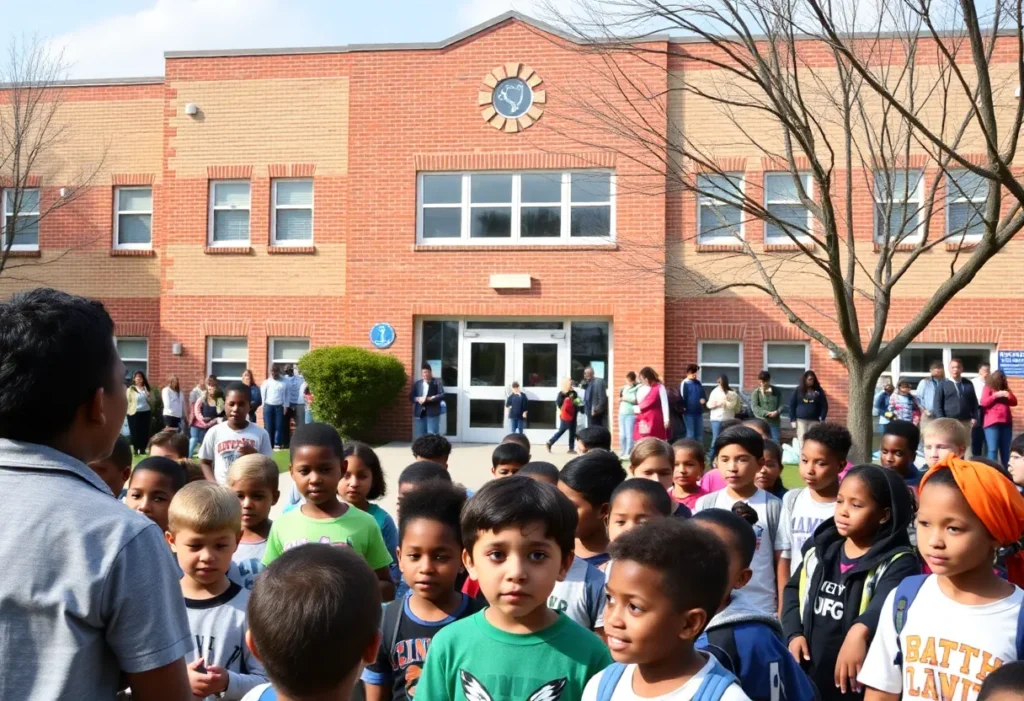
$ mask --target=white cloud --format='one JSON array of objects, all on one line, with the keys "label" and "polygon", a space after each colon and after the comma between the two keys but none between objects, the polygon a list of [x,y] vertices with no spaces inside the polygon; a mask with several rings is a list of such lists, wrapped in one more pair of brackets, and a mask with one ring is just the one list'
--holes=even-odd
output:
[{"label": "white cloud", "polygon": [[162,75],[164,69],[163,52],[170,50],[249,48],[317,44],[317,24],[295,11],[294,4],[285,0],[154,0],[152,5],[135,13],[111,16],[51,39],[54,50],[63,50],[70,74],[76,78]]}]

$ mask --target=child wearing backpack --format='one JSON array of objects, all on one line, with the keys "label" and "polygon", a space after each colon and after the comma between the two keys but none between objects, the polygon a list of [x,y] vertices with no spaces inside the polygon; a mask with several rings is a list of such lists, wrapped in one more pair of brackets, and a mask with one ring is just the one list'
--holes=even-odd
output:
[{"label": "child wearing backpack", "polygon": [[793,657],[802,664],[826,701],[844,701],[863,698],[855,679],[881,616],[885,615],[883,605],[886,596],[903,578],[920,573],[920,565],[909,543],[907,528],[913,517],[910,495],[898,474],[874,465],[861,465],[851,470],[843,481],[838,494],[834,518],[826,521],[817,529],[801,563],[784,591],[783,626]]},{"label": "child wearing backpack", "polygon": [[[865,700],[940,698],[977,701],[984,678],[1004,663],[1024,659],[1023,590],[997,576],[992,566],[998,547],[1014,544],[1024,530],[1024,499],[1009,480],[988,466],[948,456],[925,474],[920,483],[917,529],[918,549],[933,575],[907,577],[885,598],[878,628],[857,681],[867,688]],[[1010,581],[1019,581],[1024,568],[1021,552],[1007,559]]]},{"label": "child wearing backpack", "polygon": [[697,639],[696,646],[714,655],[725,668],[737,676],[743,691],[754,701],[810,701],[816,698],[814,687],[787,649],[782,638],[782,629],[776,617],[766,615],[750,605],[748,596],[743,590],[752,575],[750,565],[757,543],[753,528],[758,519],[757,514],[748,505],[738,502],[732,511],[717,509],[703,511],[693,519],[693,523],[715,534],[723,541],[729,560],[729,588],[721,604],[702,635]]}]

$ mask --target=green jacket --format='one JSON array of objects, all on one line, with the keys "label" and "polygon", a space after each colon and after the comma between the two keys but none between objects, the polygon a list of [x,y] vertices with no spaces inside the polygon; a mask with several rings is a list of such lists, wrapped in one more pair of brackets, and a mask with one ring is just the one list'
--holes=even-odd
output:
[{"label": "green jacket", "polygon": [[751,394],[751,408],[754,415],[759,418],[763,419],[771,424],[780,425],[780,416],[769,417],[767,413],[779,411],[782,405],[782,394],[775,386],[771,385],[766,393],[759,385]]}]

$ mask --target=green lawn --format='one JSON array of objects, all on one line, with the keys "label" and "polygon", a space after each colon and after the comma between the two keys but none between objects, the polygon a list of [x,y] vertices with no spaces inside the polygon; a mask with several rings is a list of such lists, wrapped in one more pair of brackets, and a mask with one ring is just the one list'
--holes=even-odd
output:
[{"label": "green lawn", "polygon": [[[277,450],[273,452],[273,459],[277,464],[280,472],[283,473],[288,471],[290,462],[288,450]],[[133,459],[133,466],[148,456],[144,455],[136,455]]]},{"label": "green lawn", "polygon": [[799,474],[799,466],[795,464],[790,465],[784,465],[781,475],[784,486],[788,489],[795,489],[804,487],[805,485]]}]

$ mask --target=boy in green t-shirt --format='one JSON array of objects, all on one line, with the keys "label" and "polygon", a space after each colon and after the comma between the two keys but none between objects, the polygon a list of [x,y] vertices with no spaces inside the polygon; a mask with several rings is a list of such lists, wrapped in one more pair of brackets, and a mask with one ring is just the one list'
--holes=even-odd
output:
[{"label": "boy in green t-shirt", "polygon": [[365,559],[378,576],[382,600],[387,601],[394,598],[394,586],[388,570],[392,560],[374,517],[339,500],[336,490],[344,472],[344,449],[340,436],[332,426],[321,423],[309,423],[299,427],[292,438],[290,449],[291,458],[290,473],[306,503],[275,520],[270,531],[262,564],[267,567],[286,550],[306,543],[320,543],[351,548]]},{"label": "boy in green t-shirt", "polygon": [[579,699],[588,680],[612,662],[608,650],[599,638],[564,615],[547,607],[547,602],[556,582],[564,578],[572,562],[577,518],[575,506],[555,488],[526,477],[514,476],[489,482],[467,502],[461,517],[464,564],[491,606],[483,611],[446,627],[433,638],[415,696],[432,701],[463,701],[487,698],[496,701],[526,701],[531,698],[558,699]]}]

